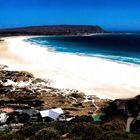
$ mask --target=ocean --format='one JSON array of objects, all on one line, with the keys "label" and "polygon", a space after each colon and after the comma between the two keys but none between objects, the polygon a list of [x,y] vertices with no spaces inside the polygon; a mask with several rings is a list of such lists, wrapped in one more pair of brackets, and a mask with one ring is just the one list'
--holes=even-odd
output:
[{"label": "ocean", "polygon": [[140,65],[140,34],[136,33],[120,34],[118,33],[116,34],[97,34],[89,36],[43,36],[30,38],[26,40],[32,43],[41,45],[42,46],[47,47],[51,50],[58,52],[63,52],[75,54],[80,55],[84,55],[94,57],[98,57],[110,60],[127,63],[131,63]]}]

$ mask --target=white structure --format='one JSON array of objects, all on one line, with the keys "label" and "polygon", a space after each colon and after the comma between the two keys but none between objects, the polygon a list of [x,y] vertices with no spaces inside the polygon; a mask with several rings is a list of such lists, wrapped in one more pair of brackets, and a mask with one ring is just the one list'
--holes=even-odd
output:
[{"label": "white structure", "polygon": [[41,116],[43,117],[41,118],[48,117],[49,117],[55,120],[57,120],[58,117],[62,114],[63,114],[63,110],[60,108],[55,108],[57,109],[52,109],[41,111],[40,112]]},{"label": "white structure", "polygon": [[6,113],[0,112],[0,123],[5,123],[6,122],[8,117]]}]

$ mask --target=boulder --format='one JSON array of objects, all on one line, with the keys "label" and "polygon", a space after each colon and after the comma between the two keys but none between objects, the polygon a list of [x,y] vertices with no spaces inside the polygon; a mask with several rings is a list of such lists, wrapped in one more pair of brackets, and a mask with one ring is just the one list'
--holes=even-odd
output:
[{"label": "boulder", "polygon": [[85,94],[81,92],[73,92],[67,95],[69,97],[75,98],[77,100],[84,100],[85,98]]},{"label": "boulder", "polygon": [[72,104],[74,107],[82,107],[82,103],[80,102]]}]

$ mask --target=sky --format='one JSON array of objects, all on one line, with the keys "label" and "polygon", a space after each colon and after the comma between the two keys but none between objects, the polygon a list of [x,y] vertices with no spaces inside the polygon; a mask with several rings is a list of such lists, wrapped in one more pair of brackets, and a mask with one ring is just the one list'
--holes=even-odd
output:
[{"label": "sky", "polygon": [[98,25],[105,29],[105,30],[118,31],[140,31],[140,0],[0,0],[0,28],[8,28],[25,26],[44,25],[94,25]]}]

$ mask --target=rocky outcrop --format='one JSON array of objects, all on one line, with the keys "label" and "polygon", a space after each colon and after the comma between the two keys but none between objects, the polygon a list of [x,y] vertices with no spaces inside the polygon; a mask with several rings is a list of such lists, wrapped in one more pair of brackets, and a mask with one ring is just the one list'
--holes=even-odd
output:
[{"label": "rocky outcrop", "polygon": [[1,70],[0,73],[0,77],[1,81],[6,82],[8,80],[10,80],[14,82],[19,82],[23,81],[24,82],[28,82],[29,80],[34,78],[34,76],[30,73],[22,71],[18,72],[20,71],[15,71]]},{"label": "rocky outcrop", "polygon": [[0,105],[5,106],[9,106],[15,108],[15,109],[34,108],[41,110],[43,109],[56,108],[61,107],[64,111],[66,116],[78,116],[90,114],[96,110],[96,106],[92,103],[93,98],[95,102],[95,103],[102,108],[110,101],[102,100],[94,96],[87,97],[84,93],[74,89],[61,89],[55,88],[50,86],[50,80],[46,80],[34,77],[32,74],[24,71],[10,71],[7,66],[1,65],[0,68]]}]

